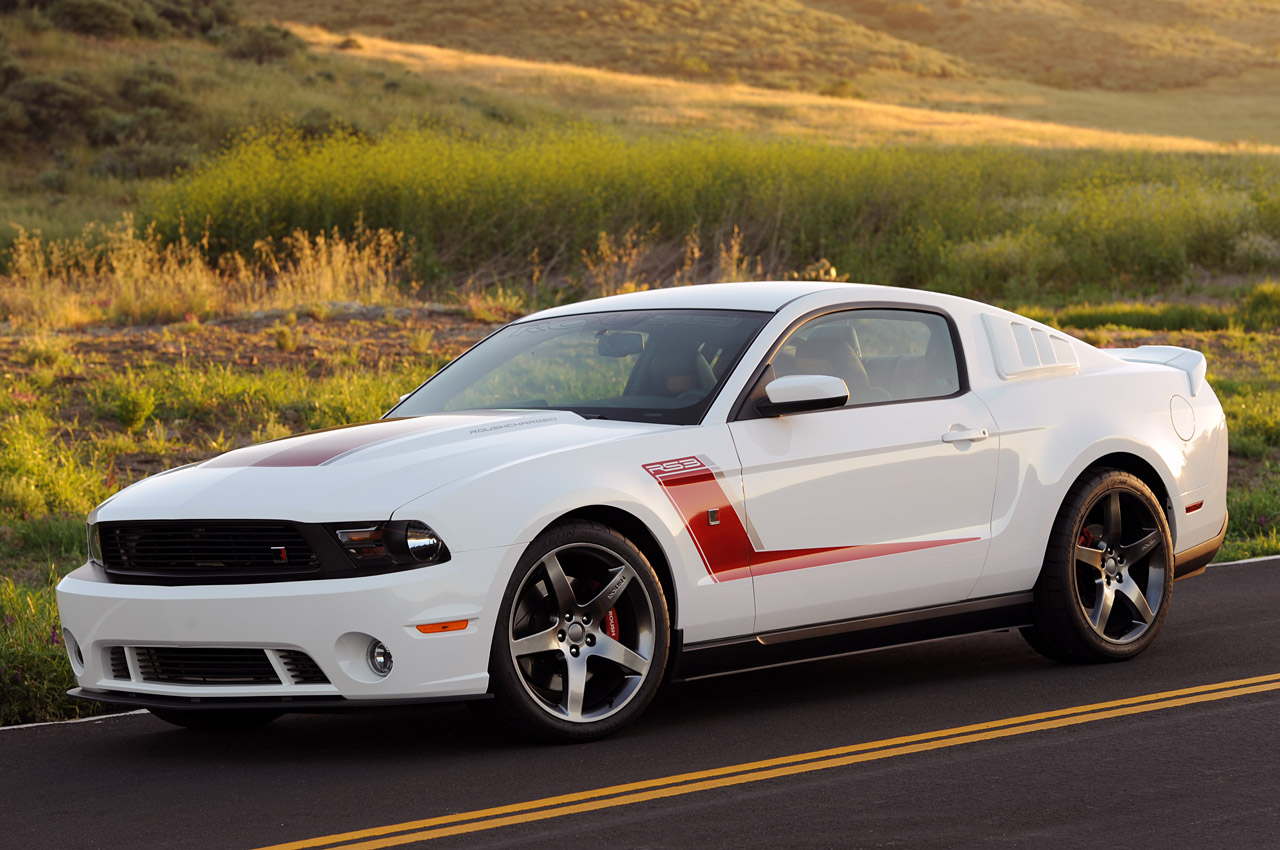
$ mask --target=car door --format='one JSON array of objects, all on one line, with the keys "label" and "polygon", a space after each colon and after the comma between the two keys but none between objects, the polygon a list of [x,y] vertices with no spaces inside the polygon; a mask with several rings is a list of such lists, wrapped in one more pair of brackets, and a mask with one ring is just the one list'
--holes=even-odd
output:
[{"label": "car door", "polygon": [[945,315],[927,310],[859,309],[832,312],[802,323],[776,348],[757,380],[756,396],[770,379],[790,374],[830,374],[844,379],[851,396],[844,407],[772,417],[758,416],[749,401],[729,426],[740,460],[758,633],[964,600],[981,573],[989,543],[999,441],[990,412],[968,388],[963,355],[953,323]]}]

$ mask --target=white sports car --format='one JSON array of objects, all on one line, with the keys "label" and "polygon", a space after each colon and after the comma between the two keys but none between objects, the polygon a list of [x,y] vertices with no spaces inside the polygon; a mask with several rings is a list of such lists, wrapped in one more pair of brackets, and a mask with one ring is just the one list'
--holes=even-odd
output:
[{"label": "white sports car", "polygon": [[1103,351],[1026,318],[975,302],[929,292],[861,285],[791,282],[708,285],[622,295],[545,311],[504,326],[401,400],[382,420],[254,445],[140,481],[101,504],[89,517],[90,561],[60,582],[58,601],[79,697],[145,707],[179,726],[234,727],[266,722],[282,712],[486,697],[505,727],[535,739],[582,740],[608,734],[637,719],[662,683],[979,631],[1019,628],[1036,651],[1065,662],[1132,658],[1151,644],[1168,611],[1173,581],[1201,571],[1221,546],[1226,526],[1227,431],[1200,353],[1167,345]]}]

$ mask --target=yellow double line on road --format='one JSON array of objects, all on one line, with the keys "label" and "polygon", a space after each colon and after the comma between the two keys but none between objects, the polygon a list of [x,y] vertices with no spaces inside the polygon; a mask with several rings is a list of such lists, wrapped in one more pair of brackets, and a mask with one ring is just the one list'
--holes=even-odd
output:
[{"label": "yellow double line on road", "polygon": [[967,726],[829,749],[625,784],[474,811],[337,834],[267,847],[259,850],[305,850],[318,847],[327,850],[375,850],[621,806],[961,745],[1270,691],[1280,690],[1280,673],[1005,719]]}]

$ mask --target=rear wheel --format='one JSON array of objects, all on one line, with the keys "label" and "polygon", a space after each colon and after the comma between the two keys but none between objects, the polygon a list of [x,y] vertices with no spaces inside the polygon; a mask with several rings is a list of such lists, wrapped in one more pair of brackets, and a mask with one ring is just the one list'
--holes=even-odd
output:
[{"label": "rear wheel", "polygon": [[577,519],[554,527],[532,543],[512,576],[502,602],[491,653],[491,682],[495,694],[494,707],[505,727],[527,739],[551,741],[582,741],[606,736],[633,722],[650,703],[662,678],[669,650],[670,630],[668,610],[659,580],[644,555],[624,535],[597,523]]},{"label": "rear wheel", "polygon": [[215,731],[231,731],[251,729],[270,723],[280,717],[283,712],[267,709],[234,709],[212,710],[190,709],[167,709],[151,708],[149,712],[159,719],[170,724],[194,730]]},{"label": "rear wheel", "polygon": [[1035,591],[1035,625],[1023,631],[1028,643],[1039,652],[1055,660],[1089,662],[1124,660],[1140,653],[1152,643],[1168,612],[1172,585],[1172,541],[1165,513],[1151,490],[1137,477],[1119,470],[1102,470],[1088,473],[1072,486],[1055,522],[1045,560]]}]

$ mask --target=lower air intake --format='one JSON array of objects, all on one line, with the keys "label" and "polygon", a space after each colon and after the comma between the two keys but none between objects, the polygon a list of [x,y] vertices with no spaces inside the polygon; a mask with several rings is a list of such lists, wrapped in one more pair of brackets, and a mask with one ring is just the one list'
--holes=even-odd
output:
[{"label": "lower air intake", "polygon": [[135,647],[136,659],[142,681],[175,684],[200,685],[277,685],[282,683],[264,649],[153,647]]}]

